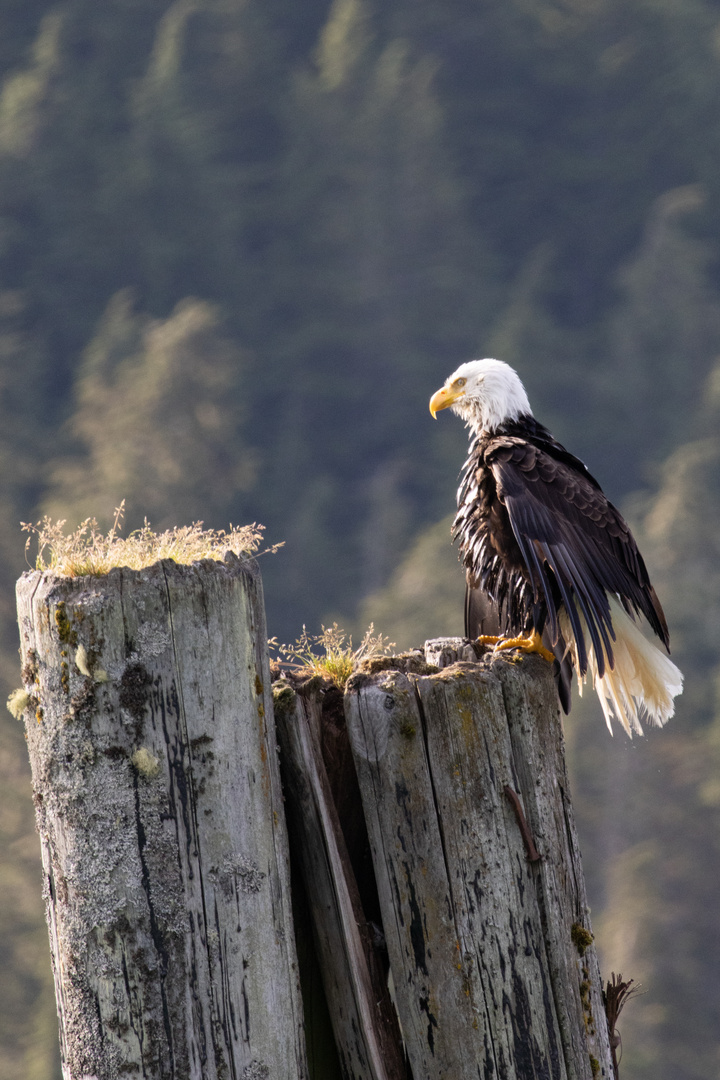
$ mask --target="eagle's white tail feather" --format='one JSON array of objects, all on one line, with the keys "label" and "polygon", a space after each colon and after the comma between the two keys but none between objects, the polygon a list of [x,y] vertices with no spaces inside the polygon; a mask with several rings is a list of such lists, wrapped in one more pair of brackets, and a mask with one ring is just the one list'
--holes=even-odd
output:
[{"label": "eagle's white tail feather", "polygon": [[[674,714],[674,697],[682,692],[683,676],[675,664],[651,642],[646,639],[640,630],[615,597],[610,597],[610,604],[612,621],[616,636],[613,646],[614,662],[612,670],[606,663],[605,675],[599,678],[596,657],[583,618],[583,627],[588,648],[588,673],[592,678],[609,729],[612,735],[612,718],[617,719],[629,735],[643,733],[641,719],[647,719],[652,725],[663,726]],[[585,679],[580,677],[576,646],[568,619],[562,612],[561,629],[573,652],[580,693]]]}]

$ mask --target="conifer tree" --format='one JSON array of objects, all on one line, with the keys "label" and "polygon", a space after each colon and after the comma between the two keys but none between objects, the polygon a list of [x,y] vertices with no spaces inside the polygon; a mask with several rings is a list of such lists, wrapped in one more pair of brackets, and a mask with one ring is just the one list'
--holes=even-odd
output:
[{"label": "conifer tree", "polygon": [[56,464],[46,505],[52,516],[79,520],[93,516],[112,522],[115,507],[125,498],[128,526],[138,528],[146,515],[160,529],[203,519],[210,527],[226,527],[231,516],[238,521],[239,500],[255,483],[255,455],[243,442],[243,388],[248,356],[224,335],[217,310],[205,302],[189,299],[180,302],[166,320],[156,320],[134,310],[131,293],[124,291],[113,297],[84,356],[76,391],[77,406],[69,425],[78,443],[78,454]]}]

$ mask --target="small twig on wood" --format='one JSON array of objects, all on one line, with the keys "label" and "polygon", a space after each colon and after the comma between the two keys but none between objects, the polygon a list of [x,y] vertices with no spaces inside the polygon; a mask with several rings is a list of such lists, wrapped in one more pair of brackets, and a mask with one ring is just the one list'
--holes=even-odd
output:
[{"label": "small twig on wood", "polygon": [[622,1055],[622,1042],[620,1034],[615,1030],[616,1023],[624,1006],[631,997],[639,992],[640,985],[633,987],[634,980],[623,981],[621,975],[617,975],[613,972],[603,992],[603,1002],[607,1018],[608,1029],[615,1080],[619,1079],[619,1060],[616,1053],[619,1047]]},{"label": "small twig on wood", "polygon": [[512,804],[518,823],[526,850],[528,860],[532,863],[540,861],[541,856],[536,847],[519,798],[517,794],[510,785],[505,785],[504,792],[506,796]]}]

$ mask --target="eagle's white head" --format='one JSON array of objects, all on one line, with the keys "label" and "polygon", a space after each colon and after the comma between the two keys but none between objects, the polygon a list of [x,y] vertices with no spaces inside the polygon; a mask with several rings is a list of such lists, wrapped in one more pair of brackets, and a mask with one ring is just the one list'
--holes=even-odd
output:
[{"label": "eagle's white head", "polygon": [[430,412],[435,417],[437,412],[449,407],[467,423],[476,434],[485,431],[492,431],[505,422],[515,420],[524,415],[532,415],[526,392],[518,375],[508,364],[495,359],[480,359],[462,364],[447,380],[444,386],[434,394],[430,401]]}]

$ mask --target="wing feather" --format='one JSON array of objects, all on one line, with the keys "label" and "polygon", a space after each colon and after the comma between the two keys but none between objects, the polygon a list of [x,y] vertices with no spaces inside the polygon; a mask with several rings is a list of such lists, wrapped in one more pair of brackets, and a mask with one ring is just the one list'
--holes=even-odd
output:
[{"label": "wing feather", "polygon": [[542,597],[545,601],[552,640],[556,642],[560,633],[557,608],[558,593],[568,614],[579,651],[580,666],[584,670],[587,664],[583,619],[599,664],[613,664],[612,642],[614,638],[608,594],[617,594],[628,612],[642,613],[667,646],[667,625],[628,525],[583,466],[564,451],[562,458],[521,438],[502,437],[491,441],[485,451],[485,462],[495,477],[498,497],[507,510],[510,524],[532,582],[536,601]]}]

